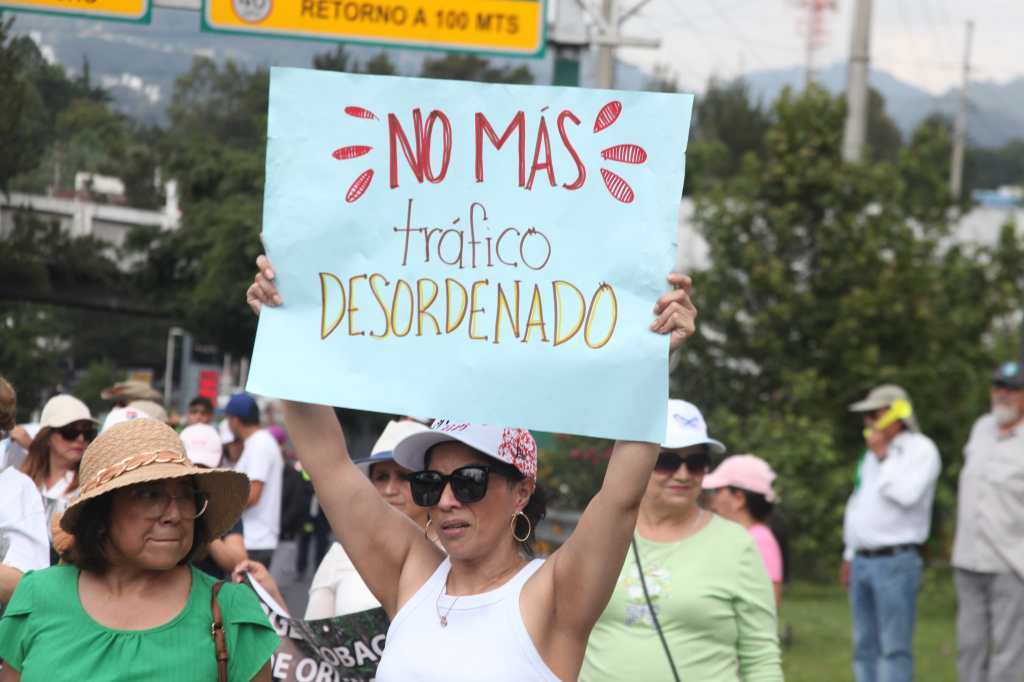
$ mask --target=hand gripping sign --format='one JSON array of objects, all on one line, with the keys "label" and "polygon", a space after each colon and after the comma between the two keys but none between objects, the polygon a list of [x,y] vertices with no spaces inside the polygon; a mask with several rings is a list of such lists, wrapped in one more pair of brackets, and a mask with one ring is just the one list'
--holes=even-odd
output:
[{"label": "hand gripping sign", "polygon": [[667,392],[667,338],[649,332],[653,307],[672,265],[692,95],[482,84],[343,74],[295,69],[273,69],[271,78],[263,236],[286,305],[261,314],[248,388],[257,393],[305,401],[403,414],[455,415],[464,420],[558,432],[659,442],[663,437]]}]

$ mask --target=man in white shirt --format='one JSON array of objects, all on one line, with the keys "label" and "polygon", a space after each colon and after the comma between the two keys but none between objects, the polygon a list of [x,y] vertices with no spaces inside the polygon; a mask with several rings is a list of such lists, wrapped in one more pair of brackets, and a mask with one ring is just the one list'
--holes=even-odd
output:
[{"label": "man in white shirt", "polygon": [[269,566],[279,540],[282,490],[283,460],[279,445],[272,435],[260,427],[259,408],[254,398],[244,393],[232,395],[225,409],[228,426],[236,438],[244,443],[242,453],[234,469],[248,475],[251,484],[248,505],[242,516],[244,541],[249,558]]},{"label": "man in white shirt", "polygon": [[50,554],[46,523],[46,517],[40,495],[29,477],[12,468],[0,471],[0,517],[0,611],[10,599],[24,572],[48,567],[50,563]]},{"label": "man in white shirt", "polygon": [[[45,513],[39,493],[29,477],[12,467],[0,467],[0,614],[11,597],[24,572],[48,567],[50,558]],[[16,392],[9,383],[0,375],[0,437],[15,428]],[[6,445],[8,440],[2,439],[0,445]]]},{"label": "man in white shirt", "polygon": [[929,537],[933,499],[941,465],[940,456],[934,442],[920,432],[906,391],[896,385],[884,385],[873,389],[865,399],[850,406],[850,411],[862,414],[867,448],[858,466],[855,488],[846,506],[844,522],[845,551],[841,580],[848,585],[854,630],[854,671],[857,682],[911,682],[913,675],[912,643],[918,593],[923,565],[918,549]]},{"label": "man in white shirt", "polygon": [[991,411],[975,421],[964,451],[964,463],[959,482],[957,529],[952,558],[958,597],[959,682],[999,682],[1024,680],[1024,508],[1024,366],[1016,362],[1007,362],[1000,366],[993,377],[990,394]]}]

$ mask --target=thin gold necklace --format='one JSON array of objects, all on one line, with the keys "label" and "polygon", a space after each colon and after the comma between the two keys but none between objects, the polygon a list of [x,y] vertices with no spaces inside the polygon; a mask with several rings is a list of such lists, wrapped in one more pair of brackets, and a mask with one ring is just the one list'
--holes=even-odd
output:
[{"label": "thin gold necklace", "polygon": [[[463,595],[457,595],[449,606],[442,612],[440,605],[440,598],[447,593],[448,582],[450,575],[450,569],[449,573],[446,577],[445,582],[435,601],[435,609],[439,618],[439,622],[442,628],[446,628],[448,624],[448,617],[457,602]],[[518,572],[521,566],[516,567],[514,566],[508,571],[501,573],[497,577],[486,583],[479,593],[485,592],[493,585],[510,573]]]}]

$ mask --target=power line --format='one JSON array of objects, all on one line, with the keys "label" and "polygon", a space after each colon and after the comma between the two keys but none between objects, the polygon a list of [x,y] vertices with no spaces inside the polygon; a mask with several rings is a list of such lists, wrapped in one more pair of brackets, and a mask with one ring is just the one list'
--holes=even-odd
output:
[{"label": "power line", "polygon": [[[915,57],[915,61],[917,62],[918,68],[923,68],[924,61],[921,58],[921,54],[918,49],[918,45],[905,12],[904,2],[896,2],[901,21]],[[922,81],[930,90],[931,84],[931,79],[925,71]]]},{"label": "power line", "polygon": [[752,43],[747,37],[735,24],[716,3],[716,0],[708,0],[714,12],[721,22],[727,26],[733,34],[742,41],[743,49],[749,52],[756,61],[763,64],[764,60],[751,47]]}]

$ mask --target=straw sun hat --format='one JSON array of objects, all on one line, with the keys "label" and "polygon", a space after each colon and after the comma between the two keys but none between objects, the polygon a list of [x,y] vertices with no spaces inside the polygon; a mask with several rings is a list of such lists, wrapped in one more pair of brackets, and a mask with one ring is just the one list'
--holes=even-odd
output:
[{"label": "straw sun hat", "polygon": [[73,529],[85,502],[121,488],[144,482],[190,477],[194,477],[197,488],[207,496],[209,503],[203,516],[211,537],[220,537],[235,524],[245,507],[249,492],[249,480],[243,473],[221,469],[203,469],[195,466],[187,457],[181,439],[172,428],[154,419],[137,419],[116,424],[105,431],[88,446],[82,458],[79,471],[80,495],[68,507],[60,521],[60,527],[69,532]]}]

